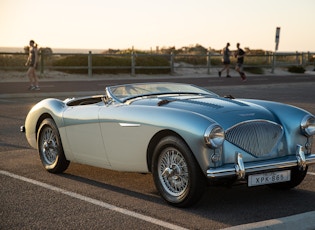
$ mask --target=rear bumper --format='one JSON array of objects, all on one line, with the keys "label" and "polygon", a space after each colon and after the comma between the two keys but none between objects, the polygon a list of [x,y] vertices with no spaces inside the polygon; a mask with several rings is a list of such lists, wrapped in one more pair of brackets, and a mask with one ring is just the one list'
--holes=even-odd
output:
[{"label": "rear bumper", "polygon": [[302,146],[298,145],[296,149],[296,156],[290,156],[283,158],[276,159],[256,162],[243,163],[242,153],[236,153],[236,160],[235,164],[230,164],[222,167],[216,168],[211,168],[207,170],[207,177],[210,179],[216,179],[234,177],[236,176],[239,179],[244,179],[246,175],[253,174],[266,171],[275,171],[287,168],[292,168],[298,166],[301,170],[305,170],[307,165],[315,164],[315,154],[305,155],[303,151]]}]

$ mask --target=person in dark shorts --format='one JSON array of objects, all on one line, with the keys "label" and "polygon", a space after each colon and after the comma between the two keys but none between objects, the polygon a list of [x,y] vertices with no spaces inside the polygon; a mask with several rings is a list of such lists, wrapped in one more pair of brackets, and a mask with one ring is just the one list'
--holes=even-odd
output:
[{"label": "person in dark shorts", "polygon": [[245,53],[243,49],[240,48],[240,43],[237,43],[237,51],[235,52],[235,56],[237,59],[237,61],[235,69],[240,75],[240,76],[244,82],[245,81],[247,80],[245,73],[243,71],[243,66]]},{"label": "person in dark shorts", "polygon": [[225,69],[227,74],[226,77],[230,78],[231,76],[229,75],[230,61],[230,57],[231,53],[229,49],[230,43],[227,43],[225,48],[222,51],[223,56],[222,57],[222,62],[224,66],[218,73],[220,78],[222,73]]},{"label": "person in dark shorts", "polygon": [[40,90],[39,84],[38,83],[38,79],[36,74],[36,70],[38,58],[37,44],[33,41],[35,40],[31,40],[29,43],[30,47],[29,48],[29,55],[27,61],[25,65],[29,67],[27,73],[28,79],[29,77],[30,83],[29,90]]}]

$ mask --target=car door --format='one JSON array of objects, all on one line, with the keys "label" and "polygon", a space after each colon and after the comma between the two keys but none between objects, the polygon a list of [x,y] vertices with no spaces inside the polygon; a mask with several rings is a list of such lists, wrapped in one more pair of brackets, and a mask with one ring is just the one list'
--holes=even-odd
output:
[{"label": "car door", "polygon": [[104,144],[101,131],[98,117],[99,111],[102,106],[97,105],[87,105],[71,106],[65,111],[63,115],[66,133],[70,148],[74,158],[76,162],[95,166],[100,167],[108,167],[109,163]]},{"label": "car door", "polygon": [[103,140],[112,169],[124,171],[148,172],[146,154],[149,142],[153,135],[159,131],[159,127],[146,124],[143,121],[143,116],[148,116],[149,112],[127,105],[109,105],[101,108],[99,112],[99,118]]}]

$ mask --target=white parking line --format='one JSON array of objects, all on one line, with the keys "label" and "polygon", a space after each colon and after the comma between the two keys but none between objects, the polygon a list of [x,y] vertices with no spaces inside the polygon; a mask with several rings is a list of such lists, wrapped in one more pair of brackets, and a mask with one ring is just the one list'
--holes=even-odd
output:
[{"label": "white parking line", "polygon": [[23,181],[29,183],[57,192],[78,199],[98,206],[129,216],[146,221],[147,222],[171,229],[180,229],[184,230],[185,228],[154,218],[147,216],[115,206],[86,196],[81,195],[77,193],[71,192],[54,186],[44,183],[31,179],[11,173],[6,171],[0,170],[0,174]]},{"label": "white parking line", "polygon": [[315,173],[311,172],[308,172],[307,174],[315,176]]}]

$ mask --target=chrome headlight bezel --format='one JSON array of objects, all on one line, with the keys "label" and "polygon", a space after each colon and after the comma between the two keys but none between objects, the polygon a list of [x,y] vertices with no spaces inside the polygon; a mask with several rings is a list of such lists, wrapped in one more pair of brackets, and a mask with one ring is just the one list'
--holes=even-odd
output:
[{"label": "chrome headlight bezel", "polygon": [[223,143],[225,139],[225,134],[224,130],[220,125],[216,124],[211,124],[206,130],[204,134],[204,140],[207,146],[208,146],[213,149],[219,148]]},{"label": "chrome headlight bezel", "polygon": [[308,137],[315,135],[315,117],[310,115],[307,115],[302,119],[301,124],[300,126],[303,133],[305,135]]}]

